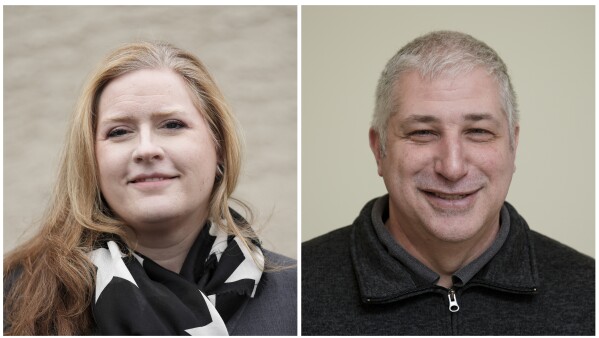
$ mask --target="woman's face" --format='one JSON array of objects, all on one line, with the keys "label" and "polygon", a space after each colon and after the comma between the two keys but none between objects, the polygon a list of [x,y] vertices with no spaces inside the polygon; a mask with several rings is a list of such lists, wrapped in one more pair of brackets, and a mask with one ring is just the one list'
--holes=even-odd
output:
[{"label": "woman's face", "polygon": [[111,209],[139,234],[169,231],[182,224],[202,225],[208,215],[209,201],[216,174],[217,156],[211,132],[203,117],[193,104],[190,93],[182,77],[168,69],[135,71],[116,78],[106,86],[99,101],[95,151],[98,164],[101,190]]}]

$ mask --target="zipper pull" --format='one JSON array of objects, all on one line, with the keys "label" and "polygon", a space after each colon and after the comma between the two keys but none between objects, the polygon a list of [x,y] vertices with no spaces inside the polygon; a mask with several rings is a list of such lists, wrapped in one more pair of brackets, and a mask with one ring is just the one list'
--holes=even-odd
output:
[{"label": "zipper pull", "polygon": [[456,295],[455,290],[451,289],[450,288],[448,293],[449,305],[449,310],[452,312],[456,312],[459,310],[459,306],[457,302],[457,298]]}]

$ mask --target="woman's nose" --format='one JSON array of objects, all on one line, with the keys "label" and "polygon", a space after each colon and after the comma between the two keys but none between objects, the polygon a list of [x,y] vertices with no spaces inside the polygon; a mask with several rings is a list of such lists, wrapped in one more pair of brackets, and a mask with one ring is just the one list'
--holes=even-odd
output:
[{"label": "woman's nose", "polygon": [[132,154],[133,160],[137,163],[145,162],[149,162],[157,160],[160,160],[164,158],[164,153],[163,149],[159,144],[157,137],[153,136],[150,132],[140,132],[137,145]]}]

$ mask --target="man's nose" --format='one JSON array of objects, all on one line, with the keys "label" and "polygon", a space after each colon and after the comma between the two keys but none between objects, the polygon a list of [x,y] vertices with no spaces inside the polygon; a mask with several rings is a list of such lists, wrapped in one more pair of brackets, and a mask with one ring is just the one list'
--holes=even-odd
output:
[{"label": "man's nose", "polygon": [[459,137],[445,137],[440,141],[434,164],[434,171],[448,180],[454,182],[458,181],[466,175],[468,171],[468,165],[465,153],[463,142]]},{"label": "man's nose", "polygon": [[140,131],[138,138],[138,142],[132,154],[133,159],[136,163],[156,161],[164,158],[164,152],[158,141],[158,138],[149,131]]}]

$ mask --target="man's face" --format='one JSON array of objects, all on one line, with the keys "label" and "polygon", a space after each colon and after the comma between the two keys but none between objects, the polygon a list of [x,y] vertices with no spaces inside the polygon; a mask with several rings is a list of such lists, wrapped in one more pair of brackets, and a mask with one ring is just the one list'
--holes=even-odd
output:
[{"label": "man's face", "polygon": [[395,90],[399,110],[388,120],[387,131],[386,153],[381,155],[378,134],[371,129],[370,142],[377,161],[378,172],[383,178],[390,197],[390,207],[389,222],[396,223],[405,233],[417,235],[422,239],[450,242],[460,242],[484,237],[484,233],[498,225],[500,210],[506,196],[515,168],[515,156],[518,139],[518,127],[515,131],[514,148],[510,146],[509,127],[506,115],[501,108],[498,86],[486,72],[477,68],[471,73],[453,78],[443,77],[431,81],[424,79],[415,71],[406,73],[400,78]]}]

